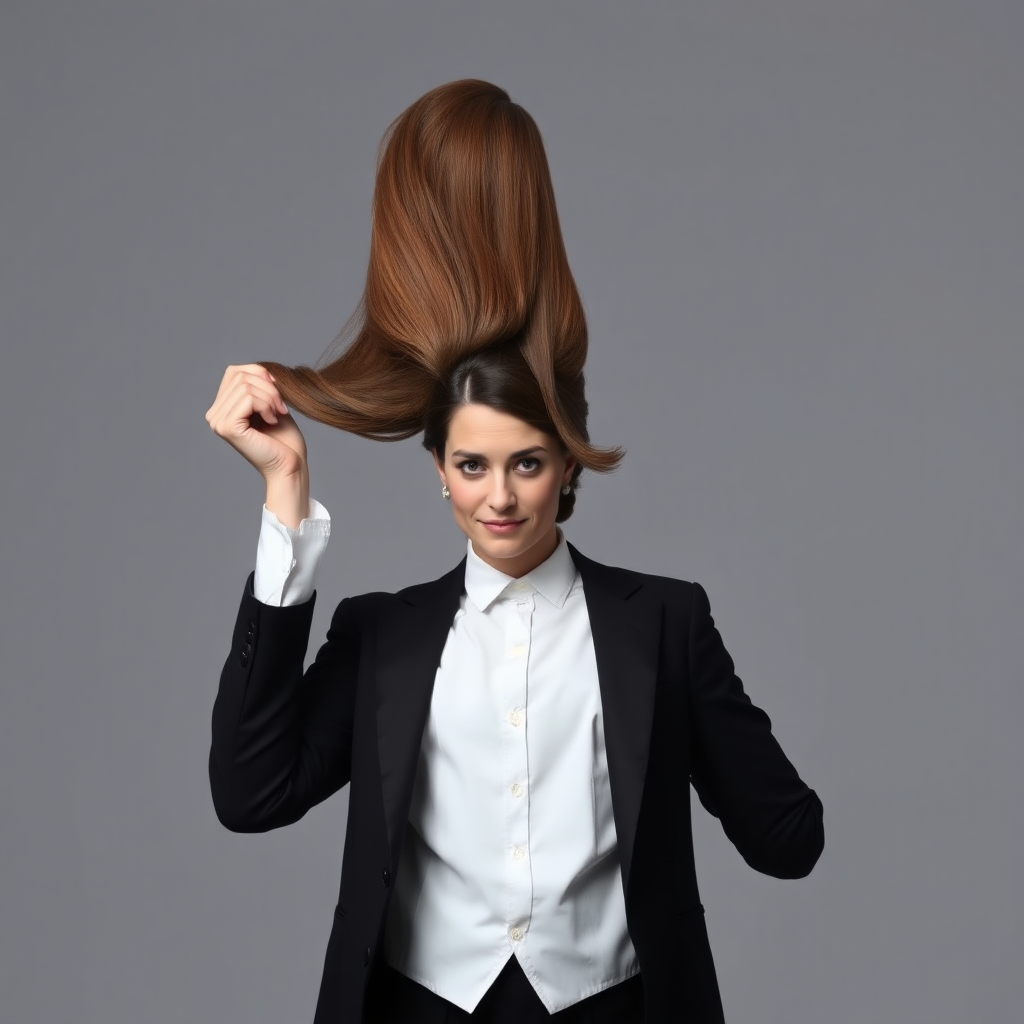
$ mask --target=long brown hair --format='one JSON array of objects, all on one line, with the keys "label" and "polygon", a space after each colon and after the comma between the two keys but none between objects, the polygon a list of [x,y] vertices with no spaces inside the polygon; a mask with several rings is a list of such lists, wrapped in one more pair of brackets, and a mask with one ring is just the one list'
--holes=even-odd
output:
[{"label": "long brown hair", "polygon": [[551,424],[565,447],[582,466],[604,473],[617,467],[624,449],[592,447],[572,393],[581,393],[588,341],[585,313],[566,257],[542,138],[533,118],[502,89],[485,81],[466,78],[437,87],[418,99],[389,125],[378,147],[368,270],[362,299],[324,359],[350,334],[355,335],[337,356],[316,368],[265,361],[287,403],[310,418],[371,439],[397,441],[424,430],[430,413],[449,391],[453,372],[466,357],[499,343],[516,344],[536,380]]}]

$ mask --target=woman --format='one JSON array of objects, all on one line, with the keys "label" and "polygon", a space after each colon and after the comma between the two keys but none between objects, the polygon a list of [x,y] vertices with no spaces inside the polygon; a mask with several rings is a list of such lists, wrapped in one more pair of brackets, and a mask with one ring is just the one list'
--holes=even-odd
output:
[{"label": "woman", "polygon": [[[533,120],[494,85],[468,79],[431,90],[389,126],[378,163],[370,260],[357,335],[336,360],[319,370],[268,363],[229,367],[206,419],[264,475],[267,493],[256,567],[246,584],[213,712],[210,782],[218,818],[231,830],[257,832],[288,824],[346,784],[351,786],[341,884],[315,1018],[317,1024],[350,1021],[723,1021],[723,1014],[694,872],[688,793],[690,782],[750,865],[779,878],[809,873],[823,848],[822,803],[800,779],[736,677],[700,585],[602,565],[569,545],[560,526],[573,512],[581,471],[614,469],[624,453],[590,445],[583,371],[588,341],[582,307],[565,258],[543,146]],[[302,672],[314,603],[313,580],[329,531],[329,514],[310,495],[305,443],[284,401],[308,415],[369,438],[394,440],[421,432],[468,548],[465,558],[444,577],[391,594],[374,593],[343,599],[313,664]]]}]

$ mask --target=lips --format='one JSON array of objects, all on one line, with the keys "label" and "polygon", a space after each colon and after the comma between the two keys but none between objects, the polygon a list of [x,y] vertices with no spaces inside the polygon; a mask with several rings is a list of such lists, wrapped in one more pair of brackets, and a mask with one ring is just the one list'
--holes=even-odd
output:
[{"label": "lips", "polygon": [[510,520],[495,520],[481,521],[488,525],[494,525],[499,526],[516,524],[526,521],[522,520],[508,519]]}]

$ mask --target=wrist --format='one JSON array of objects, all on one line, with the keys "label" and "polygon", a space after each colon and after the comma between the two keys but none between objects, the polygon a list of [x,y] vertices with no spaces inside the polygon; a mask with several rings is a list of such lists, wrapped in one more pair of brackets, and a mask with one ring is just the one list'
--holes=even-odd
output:
[{"label": "wrist", "polygon": [[303,519],[309,516],[309,480],[307,471],[267,479],[266,506],[278,519],[282,524],[292,529],[297,529]]}]

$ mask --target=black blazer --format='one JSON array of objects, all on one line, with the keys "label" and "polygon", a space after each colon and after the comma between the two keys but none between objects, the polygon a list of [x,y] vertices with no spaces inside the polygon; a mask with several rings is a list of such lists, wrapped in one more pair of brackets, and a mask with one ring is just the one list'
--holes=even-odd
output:
[{"label": "black blazer", "polygon": [[[639,959],[648,1021],[722,1022],[724,1018],[694,870],[689,797],[690,782],[750,867],[778,878],[808,875],[823,849],[822,803],[801,779],[771,733],[769,716],[750,702],[713,620],[701,585],[609,566],[588,559],[569,543],[572,559],[580,571],[592,629],[602,702],[609,774],[629,932]],[[465,559],[440,579],[392,593],[371,593],[342,600],[314,663],[302,672],[315,596],[302,605],[279,608],[258,603],[247,580],[213,709],[209,772],[214,806],[220,822],[235,832],[261,832],[289,824],[349,782],[351,787],[340,890],[313,1024],[354,1024],[370,1017],[388,902],[399,857],[435,674],[463,590]]]}]

